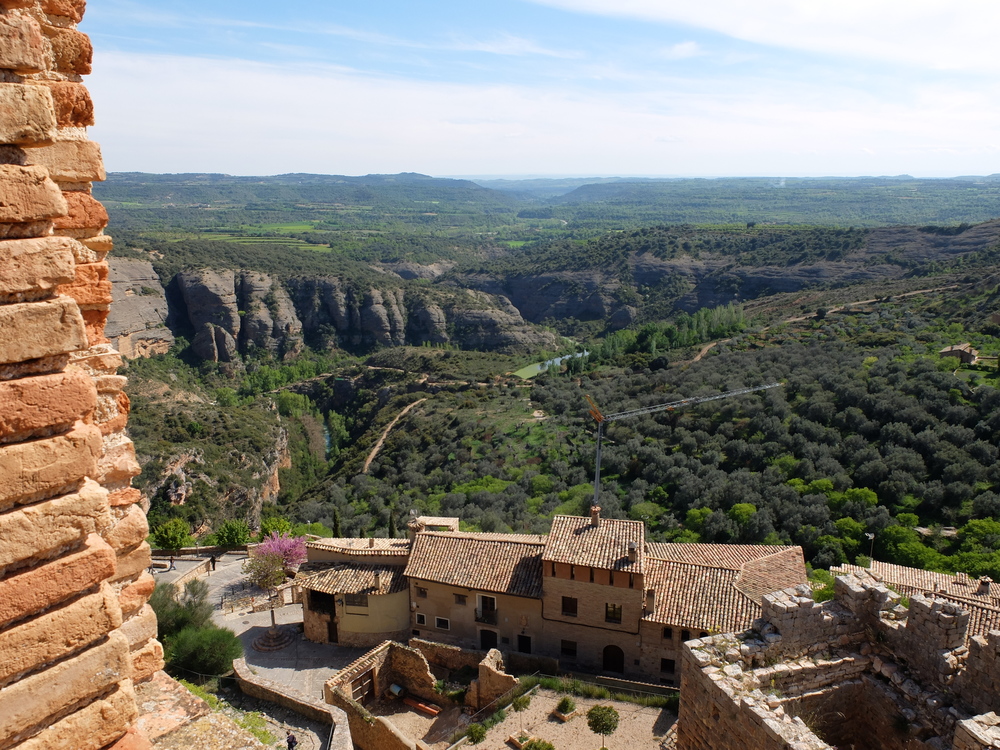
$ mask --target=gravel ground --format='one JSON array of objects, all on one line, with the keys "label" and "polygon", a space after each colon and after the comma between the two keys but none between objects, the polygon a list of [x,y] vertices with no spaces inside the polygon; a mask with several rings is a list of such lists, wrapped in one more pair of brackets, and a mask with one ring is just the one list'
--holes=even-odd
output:
[{"label": "gravel ground", "polygon": [[532,696],[529,708],[519,714],[510,710],[505,721],[492,728],[483,743],[474,747],[478,750],[512,750],[506,741],[509,736],[518,734],[523,722],[524,730],[530,735],[550,742],[557,748],[600,748],[601,737],[591,732],[587,726],[586,711],[594,705],[609,705],[614,707],[620,715],[620,723],[615,733],[605,739],[608,750],[659,750],[676,720],[676,715],[666,709],[644,707],[619,701],[576,698],[577,714],[564,724],[553,716],[552,712],[562,696],[552,691],[539,690]]}]

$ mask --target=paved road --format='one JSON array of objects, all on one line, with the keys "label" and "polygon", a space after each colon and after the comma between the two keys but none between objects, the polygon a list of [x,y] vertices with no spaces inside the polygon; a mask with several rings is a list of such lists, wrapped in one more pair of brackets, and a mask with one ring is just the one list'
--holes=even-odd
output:
[{"label": "paved road", "polygon": [[[209,585],[209,599],[215,606],[213,620],[217,625],[233,630],[242,640],[246,663],[261,677],[292,687],[299,693],[322,699],[324,683],[338,671],[364,653],[364,649],[346,648],[328,644],[318,644],[305,640],[301,633],[303,618],[301,605],[289,605],[275,610],[275,620],[279,626],[294,631],[296,636],[287,648],[272,652],[258,652],[252,648],[253,641],[265,633],[272,623],[270,611],[253,613],[247,607],[227,614],[219,605],[223,599],[257,596],[259,601],[266,593],[243,585],[242,565],[247,556],[242,553],[220,557],[215,571],[200,577]],[[275,747],[284,747],[285,733],[290,730],[298,737],[300,750],[319,750],[326,746],[329,736],[329,726],[308,720],[285,708],[242,695],[238,690],[230,690],[223,695],[230,704],[243,710],[260,712],[269,724],[269,731],[283,740]],[[176,571],[155,573],[158,581],[171,582],[198,562],[176,559]]]}]

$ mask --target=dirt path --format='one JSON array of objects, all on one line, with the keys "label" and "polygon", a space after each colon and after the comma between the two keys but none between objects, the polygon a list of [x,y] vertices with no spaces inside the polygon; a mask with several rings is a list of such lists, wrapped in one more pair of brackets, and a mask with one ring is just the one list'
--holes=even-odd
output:
[{"label": "dirt path", "polygon": [[363,466],[362,473],[367,474],[371,463],[380,451],[389,433],[401,418],[405,416],[409,411],[419,404],[427,400],[427,398],[422,398],[406,406],[393,420],[385,429],[374,447],[367,457]]}]

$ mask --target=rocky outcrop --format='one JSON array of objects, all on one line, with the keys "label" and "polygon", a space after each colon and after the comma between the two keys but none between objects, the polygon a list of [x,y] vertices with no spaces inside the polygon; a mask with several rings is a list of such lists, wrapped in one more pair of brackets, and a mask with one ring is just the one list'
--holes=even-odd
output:
[{"label": "rocky outcrop", "polygon": [[255,347],[262,348],[279,357],[294,356],[301,352],[303,344],[302,337],[302,323],[298,318],[291,300],[285,289],[265,274],[251,271],[244,271],[239,274],[239,298],[243,318],[239,333],[239,349],[245,353]]},{"label": "rocky outcrop", "polygon": [[128,358],[144,357],[167,352],[174,342],[174,336],[166,326],[168,306],[160,280],[149,261],[111,257],[109,261],[109,276],[112,292],[112,306],[105,329],[105,335],[115,344],[122,355]]}]

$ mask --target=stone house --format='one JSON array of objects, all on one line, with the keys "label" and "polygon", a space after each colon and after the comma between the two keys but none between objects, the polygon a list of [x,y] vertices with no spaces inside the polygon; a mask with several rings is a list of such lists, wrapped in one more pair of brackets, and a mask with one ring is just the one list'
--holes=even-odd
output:
[{"label": "stone house", "polygon": [[[459,532],[456,519],[416,519],[410,526],[410,540],[322,540],[308,544],[310,560],[338,558],[338,562],[310,563],[296,580],[307,593],[303,596],[307,638],[362,645],[406,619],[406,635],[472,649],[545,657],[557,661],[561,671],[598,673],[671,685],[679,684],[680,647],[684,640],[747,627],[759,614],[762,595],[807,580],[801,548],[748,545],[672,544],[646,543],[643,522],[601,518],[599,507],[589,517],[555,516],[548,536]],[[358,612],[325,598],[334,587],[340,592],[352,587],[372,591],[371,558],[397,552],[404,543],[409,553],[402,573],[408,597],[381,595],[378,631],[372,619],[358,620]],[[448,531],[429,531],[428,527],[447,527]],[[359,570],[358,578],[352,578],[348,570]]]},{"label": "stone house", "polygon": [[964,364],[974,364],[978,361],[979,351],[973,348],[969,342],[953,345],[940,350],[939,355],[943,357],[956,357]]}]

